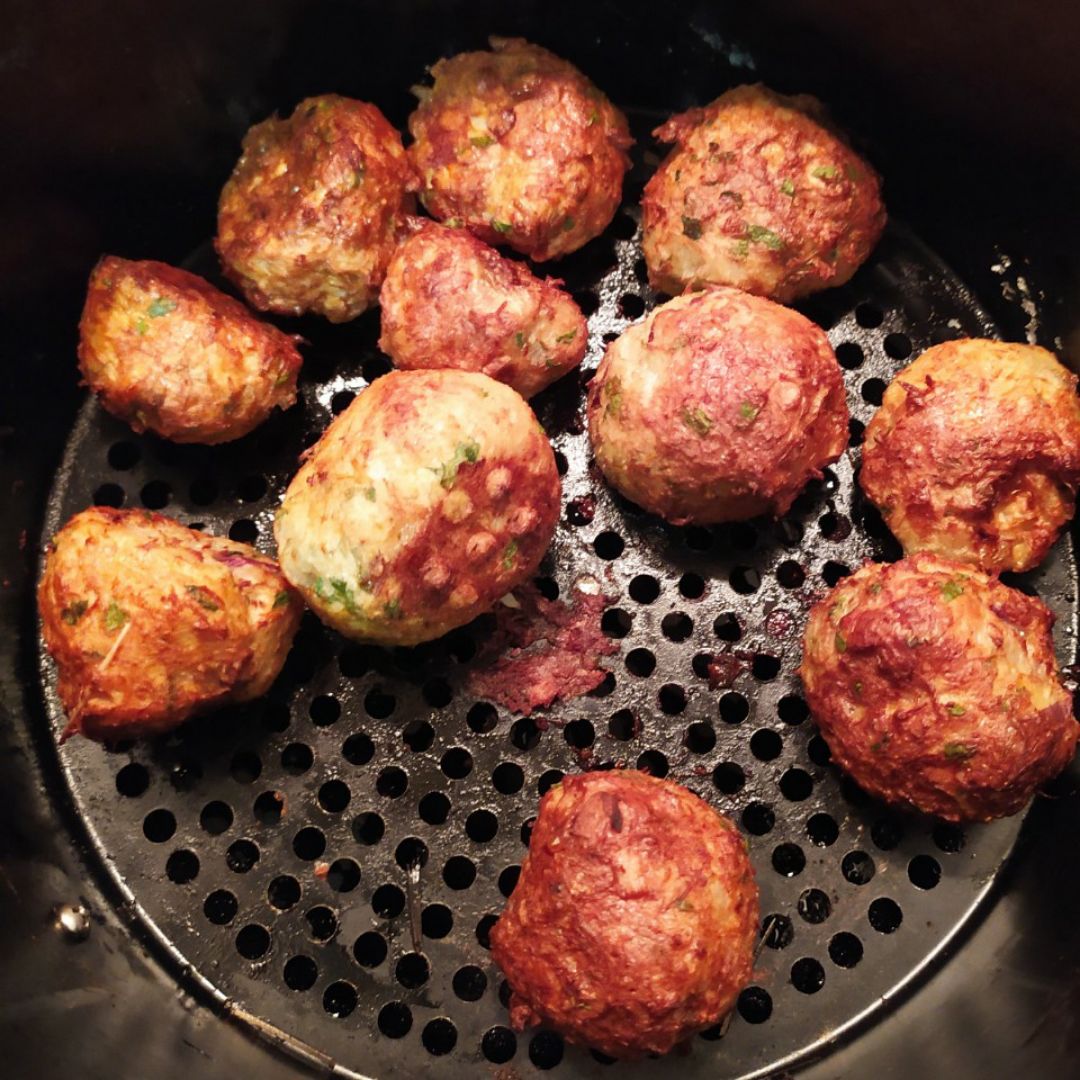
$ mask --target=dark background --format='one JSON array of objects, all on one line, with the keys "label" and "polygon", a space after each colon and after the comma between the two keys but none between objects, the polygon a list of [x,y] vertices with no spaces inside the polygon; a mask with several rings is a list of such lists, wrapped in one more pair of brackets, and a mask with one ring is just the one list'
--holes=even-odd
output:
[{"label": "dark background", "polygon": [[[172,978],[132,940],[121,917],[84,871],[77,823],[66,818],[37,763],[32,581],[46,492],[79,400],[73,352],[85,278],[100,253],[178,261],[213,232],[215,201],[248,124],[309,94],[332,91],[374,101],[401,127],[413,103],[408,88],[438,56],[480,46],[488,32],[525,35],[576,62],[619,104],[669,111],[708,101],[734,82],[763,80],[783,91],[809,91],[821,97],[883,173],[890,214],[906,222],[960,272],[1011,339],[1030,333],[1080,370],[1080,295],[1077,276],[1080,229],[1080,8],[1064,2],[838,3],[804,0],[787,3],[353,3],[65,2],[6,0],[0,38],[0,238],[0,814],[0,1035],[6,1075],[103,1077],[286,1076],[296,1072],[201,1006],[178,998]],[[952,960],[885,1022],[805,1074],[809,1077],[1005,1077],[1024,1070],[1048,1079],[1080,1073],[1080,934],[1074,914],[1080,810],[1074,778],[1068,777],[1034,807],[991,913]],[[69,945],[50,925],[53,904],[83,897],[94,914],[89,941]]]}]

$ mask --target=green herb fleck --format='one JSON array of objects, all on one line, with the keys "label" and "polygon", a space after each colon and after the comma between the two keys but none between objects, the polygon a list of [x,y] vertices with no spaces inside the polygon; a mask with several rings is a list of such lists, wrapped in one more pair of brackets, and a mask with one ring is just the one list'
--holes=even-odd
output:
[{"label": "green herb fleck", "polygon": [[619,377],[615,376],[606,381],[603,388],[603,393],[606,399],[604,416],[621,416],[622,395],[621,390],[621,381]]},{"label": "green herb fleck", "polygon": [[504,570],[511,570],[515,563],[518,550],[518,542],[512,539],[505,547],[502,558],[502,565]]},{"label": "green herb fleck", "polygon": [[947,712],[951,715],[957,717],[964,715],[966,711],[965,707],[959,704],[951,703],[946,706]]},{"label": "green herb fleck", "polygon": [[847,646],[846,640],[840,632],[836,632],[834,639],[834,644],[837,652],[842,653],[846,652]]},{"label": "green herb fleck", "polygon": [[862,177],[860,172],[852,163],[846,163],[844,167],[844,173],[847,179],[853,182],[857,181]]},{"label": "green herb fleck", "polygon": [[392,619],[399,619],[402,615],[400,602],[397,598],[384,603],[383,610],[386,617]]},{"label": "green herb fleck", "polygon": [[376,491],[374,487],[370,485],[363,490],[364,497],[368,502],[376,502]]},{"label": "green herb fleck", "polygon": [[568,216],[563,222],[561,227],[563,232],[567,232],[573,229],[575,225],[575,220],[573,216]]},{"label": "green herb fleck", "polygon": [[525,333],[519,331],[514,334],[514,340],[518,349],[523,349],[525,342]]},{"label": "green herb fleck", "polygon": [[824,165],[815,167],[810,174],[816,178],[830,180],[837,178],[840,174],[840,170],[835,165]]},{"label": "green herb fleck", "polygon": [[556,342],[562,344],[567,344],[573,341],[576,338],[577,332],[576,328],[569,331],[556,337]]},{"label": "green herb fleck", "polygon": [[783,241],[779,235],[764,226],[752,224],[748,226],[748,239],[753,243],[761,243],[770,250],[779,250],[783,245]]},{"label": "green herb fleck", "polygon": [[599,112],[595,107],[590,114],[587,122],[587,126],[593,126],[598,123],[600,118]]},{"label": "green herb fleck", "polygon": [[457,444],[452,458],[437,469],[441,485],[448,490],[454,486],[460,466],[464,463],[475,463],[478,459],[480,451],[479,445],[474,440]]},{"label": "green herb fleck", "polygon": [[837,262],[839,258],[839,248],[834,246],[825,255],[826,261],[833,264]]},{"label": "green herb fleck", "polygon": [[147,314],[152,318],[160,317],[168,314],[175,310],[178,305],[177,301],[171,299],[160,297],[156,297],[147,308]]},{"label": "green herb fleck", "polygon": [[952,761],[965,761],[975,756],[976,752],[974,748],[967,744],[959,742],[951,742],[944,744],[943,751],[945,758]]},{"label": "green herb fleck", "polygon": [[336,578],[327,580],[317,576],[314,583],[314,590],[316,594],[320,598],[339,605],[345,609],[348,614],[353,615],[360,614],[352,591],[344,580]]},{"label": "green herb fleck", "polygon": [[701,221],[696,218],[685,216],[682,217],[683,234],[692,240],[697,240],[701,238],[703,229]]},{"label": "green herb fleck", "polygon": [[485,148],[493,144],[496,140],[489,135],[471,137],[469,141],[474,147],[481,148]]},{"label": "green herb fleck", "polygon": [[443,223],[445,227],[452,228],[462,228],[464,224],[463,219],[459,217],[450,217]]},{"label": "green herb fleck", "polygon": [[288,590],[281,590],[276,595],[272,606],[274,610],[288,605],[290,601],[290,594]]},{"label": "green herb fleck", "polygon": [[700,437],[706,437],[711,430],[714,422],[707,412],[702,407],[698,406],[692,410],[684,408],[682,416],[683,422],[689,427]]},{"label": "green herb fleck", "polygon": [[785,178],[780,185],[780,191],[784,194],[790,197],[793,197],[795,193],[795,188],[793,182],[789,179]]},{"label": "green herb fleck", "polygon": [[138,318],[135,324],[135,331],[141,336],[146,334],[150,326],[144,318]]},{"label": "green herb fleck", "polygon": [[274,387],[278,388],[286,385],[290,382],[292,377],[291,373],[286,371],[278,375],[274,383]]},{"label": "green herb fleck", "polygon": [[690,912],[696,910],[693,904],[684,897],[677,902],[677,909],[682,912]]},{"label": "green herb fleck", "polygon": [[880,582],[874,582],[869,588],[870,594],[875,596],[881,593],[882,589],[882,586]]},{"label": "green herb fleck", "polygon": [[188,585],[186,588],[187,593],[202,607],[208,611],[215,612],[220,610],[220,606],[211,592],[203,586],[197,585]]},{"label": "green herb fleck", "polygon": [[352,188],[355,189],[361,186],[365,178],[366,172],[366,168],[362,165],[358,167],[354,167],[352,174]]},{"label": "green herb fleck", "polygon": [[62,620],[68,625],[73,626],[77,624],[86,612],[88,607],[88,601],[81,599],[73,602],[62,609],[61,614]]},{"label": "green herb fleck", "polygon": [[507,222],[494,219],[492,219],[490,223],[492,228],[496,231],[502,234],[506,234],[510,232],[512,228],[511,224]]},{"label": "green herb fleck", "polygon": [[106,630],[112,632],[118,630],[128,621],[128,613],[123,609],[114,601],[111,601],[104,615],[104,622]]},{"label": "green herb fleck", "polygon": [[860,681],[856,681],[853,685],[853,695],[857,698],[861,698],[863,690],[863,683]]},{"label": "green herb fleck", "polygon": [[962,578],[951,578],[941,585],[941,593],[946,601],[950,602],[963,594],[964,589],[961,583]]},{"label": "green herb fleck", "polygon": [[732,247],[732,252],[735,257],[740,259],[744,259],[748,256],[749,250],[749,242],[746,238],[736,241]]},{"label": "green herb fleck", "polygon": [[880,753],[886,749],[890,741],[891,737],[888,733],[882,736],[882,737],[870,744],[871,751],[875,753]]},{"label": "green herb fleck", "polygon": [[740,418],[748,423],[752,423],[758,415],[760,410],[749,402],[742,402],[739,406],[739,414]]}]

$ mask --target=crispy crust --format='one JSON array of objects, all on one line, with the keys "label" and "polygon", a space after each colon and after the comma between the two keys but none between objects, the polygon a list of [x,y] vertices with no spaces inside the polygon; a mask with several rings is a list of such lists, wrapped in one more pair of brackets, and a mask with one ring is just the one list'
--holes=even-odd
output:
[{"label": "crispy crust", "polygon": [[869,564],[842,582],[812,609],[806,631],[802,677],[811,710],[837,762],[865,789],[885,800],[953,820],[984,821],[1018,812],[1041,784],[1061,771],[1073,756],[1078,732],[1068,692],[1060,684],[1051,635],[1053,616],[1042,602],[1011,589],[969,565],[922,553],[891,565]]},{"label": "crispy crust", "polygon": [[606,228],[619,205],[623,177],[630,164],[626,151],[632,143],[625,118],[591,82],[569,63],[523,39],[490,38],[493,52],[470,52],[439,61],[431,68],[435,86],[418,90],[422,101],[408,122],[415,143],[408,150],[422,184],[421,198],[427,210],[439,220],[457,219],[488,244],[505,244],[539,261],[560,257],[579,248]]},{"label": "crispy crust", "polygon": [[758,892],[745,844],[733,824],[683,787],[636,772],[604,772],[567,777],[543,797],[518,884],[491,935],[492,957],[505,974],[512,989],[510,1012],[515,1029],[543,1022],[573,1041],[623,1059],[664,1052],[726,1014],[750,978],[758,923]]},{"label": "crispy crust", "polygon": [[302,361],[293,338],[258,320],[243,305],[192,273],[154,261],[130,261],[106,255],[92,271],[80,324],[79,363],[85,381],[107,410],[130,424],[137,433],[150,430],[174,442],[216,444],[243,437],[265,420],[275,407],[285,409],[295,402],[297,377]]},{"label": "crispy crust", "polygon": [[846,282],[874,248],[886,221],[877,173],[837,135],[819,124],[820,104],[810,96],[785,97],[759,84],[735,87],[707,106],[674,116],[653,133],[658,139],[676,144],[646,186],[643,197],[643,247],[652,287],[673,294],[710,284],[725,284],[785,302]]},{"label": "crispy crust", "polygon": [[280,672],[303,611],[300,597],[287,585],[275,562],[247,545],[204,535],[161,515],[148,512],[93,508],[77,514],[53,537],[37,592],[44,642],[58,667],[58,693],[70,720],[64,737],[76,732],[99,740],[148,735],[170,730],[197,711],[262,695]]},{"label": "crispy crust", "polygon": [[257,309],[293,315],[314,311],[337,323],[350,320],[375,303],[392,252],[401,235],[404,219],[414,208],[415,179],[399,135],[375,106],[331,94],[303,100],[288,119],[270,118],[252,127],[243,140],[243,153],[220,196],[216,247],[225,271]]},{"label": "crispy crust", "polygon": [[587,324],[578,306],[553,280],[539,280],[524,264],[509,260],[463,229],[451,229],[433,222],[416,222],[414,235],[399,246],[392,259],[381,291],[382,331],[379,345],[402,369],[449,368],[481,372],[511,386],[526,398],[532,396],[581,363],[587,348]]},{"label": "crispy crust", "polygon": [[589,433],[596,459],[607,480],[629,499],[675,523],[712,523],[749,518],[761,514],[782,515],[806,483],[842,453],[847,441],[848,414],[840,369],[825,334],[804,316],[759,297],[728,288],[718,287],[680,297],[663,305],[611,343],[588,390]]},{"label": "crispy crust", "polygon": [[1077,377],[1061,365],[1051,353],[1035,346],[979,340],[957,340],[932,347],[898,375],[886,391],[882,405],[866,428],[860,482],[908,553],[926,551],[975,563],[987,571],[1026,570],[1040,563],[1075,510],[1075,493],[1080,482],[1080,403],[1076,395]]},{"label": "crispy crust", "polygon": [[283,572],[322,619],[348,636],[391,644],[412,644],[434,638],[480,614],[534,572],[551,540],[559,515],[560,483],[551,446],[530,408],[516,392],[482,374],[443,370],[392,372],[368,387],[334,422],[311,451],[287,491],[274,525]]}]

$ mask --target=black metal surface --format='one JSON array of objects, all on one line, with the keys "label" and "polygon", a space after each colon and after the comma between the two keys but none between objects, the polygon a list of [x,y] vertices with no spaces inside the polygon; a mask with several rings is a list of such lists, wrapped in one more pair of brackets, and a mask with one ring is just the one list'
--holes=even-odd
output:
[{"label": "black metal surface", "polygon": [[[505,990],[486,950],[486,936],[516,878],[539,795],[565,773],[587,767],[634,766],[677,779],[738,820],[750,843],[770,932],[731,1029],[700,1038],[679,1065],[688,1075],[754,1077],[803,1061],[869,1018],[928,966],[979,905],[1014,841],[1019,820],[960,830],[889,812],[838,777],[807,715],[795,673],[807,604],[865,559],[898,555],[876,515],[855,493],[860,434],[891,374],[929,344],[949,337],[994,334],[993,324],[960,282],[900,226],[894,228],[853,283],[805,306],[828,332],[845,370],[852,413],[852,448],[784,519],[707,529],[669,527],[613,495],[590,469],[581,390],[608,340],[653,307],[657,298],[645,284],[635,218],[649,140],[643,138],[624,209],[605,235],[559,267],[590,318],[590,349],[581,378],[572,376],[537,400],[538,411],[558,450],[566,509],[540,585],[565,597],[583,580],[612,598],[603,625],[622,645],[608,683],[591,696],[524,720],[469,698],[463,684],[488,620],[420,649],[390,651],[346,643],[309,615],[282,677],[264,703],[202,719],[152,744],[112,748],[75,740],[59,752],[70,794],[102,861],[148,932],[186,968],[193,983],[250,1022],[296,1039],[343,1075],[453,1075],[485,1063],[573,1076],[601,1075],[607,1064],[543,1031],[514,1036],[506,1027]],[[48,511],[46,534],[91,502],[150,507],[272,551],[271,517],[300,452],[388,363],[375,349],[376,314],[346,328],[302,324],[313,344],[303,373],[303,405],[237,445],[209,450],[136,437],[89,402],[75,427]],[[1075,583],[1067,538],[1032,583],[1058,613],[1058,650],[1066,664],[1075,652]],[[415,951],[406,911],[406,868],[420,855],[423,949]],[[727,687],[709,688],[709,664],[718,662],[730,675]],[[629,1068],[634,1075],[661,1075],[668,1061]],[[65,722],[52,695],[48,707],[57,733]],[[206,248],[193,265],[213,272]],[[642,136],[655,120],[637,115]]]}]

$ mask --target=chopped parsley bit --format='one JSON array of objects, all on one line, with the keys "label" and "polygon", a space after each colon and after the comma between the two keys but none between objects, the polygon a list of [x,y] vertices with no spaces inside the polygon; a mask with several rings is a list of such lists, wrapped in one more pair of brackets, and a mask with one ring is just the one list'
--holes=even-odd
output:
[{"label": "chopped parsley bit", "polygon": [[562,344],[567,344],[573,341],[576,338],[577,332],[576,328],[569,331],[556,337],[556,342]]},{"label": "chopped parsley bit", "polygon": [[168,314],[175,310],[178,306],[177,301],[171,299],[160,297],[156,297],[147,308],[147,314],[152,318],[160,317]]},{"label": "chopped parsley bit", "polygon": [[742,402],[739,406],[739,415],[741,419],[749,423],[753,422],[760,412],[759,408],[748,402]]},{"label": "chopped parsley bit", "polygon": [[870,746],[871,751],[875,753],[879,753],[886,749],[890,741],[891,737],[889,734],[885,734],[879,739],[872,743]]},{"label": "chopped parsley bit", "polygon": [[844,173],[847,179],[854,182],[859,180],[861,176],[860,172],[851,162],[844,165]]},{"label": "chopped parsley bit", "polygon": [[283,372],[275,378],[274,387],[276,388],[281,387],[289,383],[291,379],[291,374],[288,372]]},{"label": "chopped parsley bit", "polygon": [[943,752],[946,759],[954,761],[965,761],[975,756],[976,750],[967,744],[958,742],[950,742],[943,745]]},{"label": "chopped parsley bit", "polygon": [[684,897],[677,902],[677,909],[682,912],[688,912],[696,910],[693,904]]},{"label": "chopped parsley bit", "polygon": [[707,412],[698,405],[692,410],[684,408],[682,416],[683,422],[689,427],[700,437],[707,437],[713,426],[714,422]]},{"label": "chopped parsley bit", "polygon": [[490,223],[492,228],[496,231],[502,234],[506,234],[510,232],[512,228],[510,223],[502,221],[493,218]]},{"label": "chopped parsley bit", "polygon": [[561,227],[562,231],[567,232],[573,229],[575,225],[575,219],[571,216],[567,216],[563,222]]},{"label": "chopped parsley bit", "polygon": [[692,240],[697,240],[701,238],[702,234],[702,224],[700,220],[695,218],[689,217],[684,215],[682,218],[683,234]]},{"label": "chopped parsley bit", "polygon": [[492,136],[488,135],[470,137],[469,141],[474,147],[481,148],[485,148],[494,144],[495,140]]},{"label": "chopped parsley bit", "polygon": [[594,126],[600,119],[599,111],[595,108],[590,113],[587,123],[587,126]]},{"label": "chopped parsley bit", "polygon": [[139,318],[135,324],[135,331],[141,336],[146,334],[149,328],[149,325],[145,319]]},{"label": "chopped parsley bit", "polygon": [[965,706],[953,703],[946,706],[946,711],[952,716],[958,717],[964,715],[966,711]]},{"label": "chopped parsley bit", "polygon": [[880,582],[874,582],[869,588],[869,593],[875,596],[881,593],[882,589],[882,586]]},{"label": "chopped parsley bit", "polygon": [[965,591],[961,582],[962,578],[951,578],[941,585],[941,593],[946,601],[950,602],[960,596]]},{"label": "chopped parsley bit", "polygon": [[525,333],[519,331],[514,334],[515,345],[520,349],[524,348],[525,340]]},{"label": "chopped parsley bit", "polygon": [[837,652],[842,653],[846,652],[847,646],[846,640],[840,632],[836,632],[834,639],[834,644]]},{"label": "chopped parsley bit", "polygon": [[518,541],[511,539],[505,548],[502,557],[502,565],[504,570],[508,570],[512,569],[515,563],[518,550]]},{"label": "chopped parsley bit", "polygon": [[275,609],[288,605],[290,598],[288,590],[281,590],[276,595],[272,607]]},{"label": "chopped parsley bit", "polygon": [[322,599],[336,603],[342,607],[351,615],[357,615],[359,610],[352,591],[344,580],[336,578],[327,580],[317,576],[314,583],[314,590],[317,596]]},{"label": "chopped parsley bit", "polygon": [[366,172],[364,165],[353,169],[352,176],[352,188],[354,189],[360,187],[365,178]]},{"label": "chopped parsley bit", "polygon": [[367,501],[372,502],[376,502],[376,491],[374,486],[368,486],[363,491],[364,496]]},{"label": "chopped parsley bit", "polygon": [[199,585],[188,585],[186,588],[187,593],[202,607],[208,611],[215,612],[220,610],[220,606],[216,601],[212,593],[204,587]]},{"label": "chopped parsley bit", "polygon": [[400,602],[397,598],[384,603],[383,608],[384,614],[391,619],[399,619],[402,615]]},{"label": "chopped parsley bit", "polygon": [[442,224],[449,228],[462,228],[464,224],[463,219],[459,217],[451,217]]},{"label": "chopped parsley bit", "polygon": [[835,263],[839,260],[839,248],[834,246],[825,255],[826,262]]},{"label": "chopped parsley bit", "polygon": [[780,191],[784,194],[790,197],[793,197],[795,193],[795,189],[794,185],[790,179],[785,178],[779,186]]},{"label": "chopped parsley bit", "polygon": [[754,243],[761,243],[770,250],[779,250],[783,245],[783,241],[780,236],[771,230],[764,226],[752,224],[748,226],[748,239]]},{"label": "chopped parsley bit", "polygon": [[77,624],[86,612],[89,605],[87,600],[81,599],[74,601],[70,604],[64,607],[61,612],[61,619],[68,625],[73,626]]},{"label": "chopped parsley bit", "polygon": [[480,451],[479,445],[474,440],[457,444],[452,458],[437,469],[442,487],[448,490],[454,486],[460,466],[464,463],[475,463],[478,459]]},{"label": "chopped parsley bit", "polygon": [[835,165],[824,165],[815,167],[812,171],[812,175],[816,178],[830,180],[837,178],[840,174],[840,170]]},{"label": "chopped parsley bit", "polygon": [[853,685],[853,694],[856,698],[860,698],[862,696],[863,688],[863,683],[860,681],[856,681]]},{"label": "chopped parsley bit", "polygon": [[128,621],[128,613],[123,609],[114,601],[111,601],[104,615],[104,622],[106,630],[111,632],[118,630]]},{"label": "chopped parsley bit", "polygon": [[738,240],[733,246],[732,251],[734,256],[741,259],[747,257],[749,252],[749,242],[746,238]]},{"label": "chopped parsley bit", "polygon": [[611,415],[619,417],[621,413],[622,398],[621,391],[621,380],[617,376],[608,379],[604,384],[603,393],[606,398],[604,417]]}]

